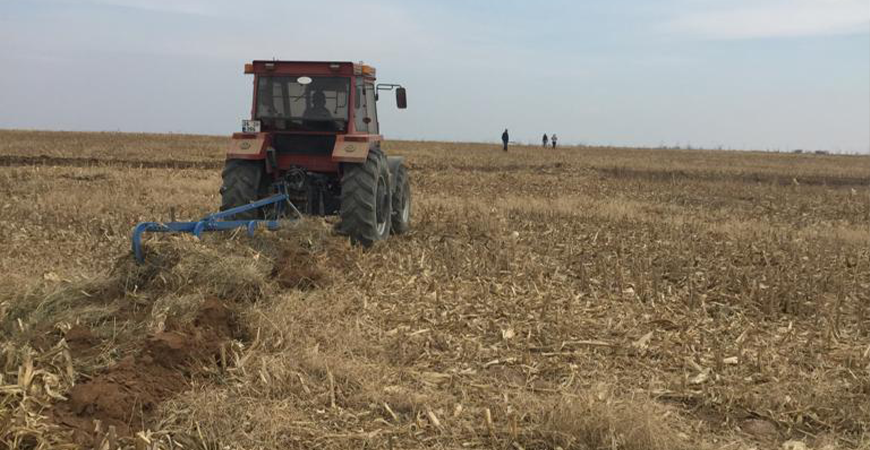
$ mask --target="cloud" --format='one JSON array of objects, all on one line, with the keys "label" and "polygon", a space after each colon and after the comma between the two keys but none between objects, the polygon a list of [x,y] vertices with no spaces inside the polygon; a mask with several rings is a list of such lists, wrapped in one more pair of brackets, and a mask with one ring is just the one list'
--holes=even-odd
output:
[{"label": "cloud", "polygon": [[744,39],[801,37],[852,34],[862,34],[870,32],[870,9],[866,0],[770,0],[736,1],[715,0],[715,1],[694,1],[694,5],[705,5],[705,10],[698,10],[697,6],[678,15],[664,25],[664,30],[713,39]]}]

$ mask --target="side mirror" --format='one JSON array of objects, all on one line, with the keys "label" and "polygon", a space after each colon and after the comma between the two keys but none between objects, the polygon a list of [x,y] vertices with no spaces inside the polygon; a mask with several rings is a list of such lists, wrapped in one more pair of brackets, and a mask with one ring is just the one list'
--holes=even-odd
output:
[{"label": "side mirror", "polygon": [[398,87],[396,90],[396,96],[397,106],[399,109],[403,109],[407,108],[406,91],[404,87]]}]

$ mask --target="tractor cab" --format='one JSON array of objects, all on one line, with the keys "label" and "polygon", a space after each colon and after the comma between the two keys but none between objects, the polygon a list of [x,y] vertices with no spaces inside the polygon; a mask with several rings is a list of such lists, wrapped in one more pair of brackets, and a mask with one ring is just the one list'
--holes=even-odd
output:
[{"label": "tractor cab", "polygon": [[271,61],[256,61],[246,66],[246,73],[254,74],[254,103],[252,111],[252,120],[246,122],[247,131],[253,131],[252,127],[259,125],[259,132],[328,132],[358,134],[378,134],[377,110],[378,90],[397,88],[397,107],[406,108],[404,87],[388,84],[375,85],[375,69],[366,65],[350,63],[302,63]]},{"label": "tractor cab", "polygon": [[350,79],[337,77],[279,76],[261,76],[257,78],[256,95],[257,102],[255,108],[254,120],[260,121],[262,131],[314,131],[347,132],[350,119]]}]

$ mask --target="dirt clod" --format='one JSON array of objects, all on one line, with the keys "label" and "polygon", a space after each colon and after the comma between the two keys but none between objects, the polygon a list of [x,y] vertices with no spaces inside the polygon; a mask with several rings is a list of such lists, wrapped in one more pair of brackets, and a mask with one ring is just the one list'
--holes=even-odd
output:
[{"label": "dirt clod", "polygon": [[[77,441],[81,443],[92,442],[96,419],[106,427],[113,425],[121,436],[129,435],[146,427],[158,405],[187,387],[190,373],[184,369],[199,360],[210,357],[228,340],[235,337],[238,326],[232,310],[218,300],[211,299],[205,301],[193,322],[178,329],[155,333],[143,339],[139,349],[135,354],[128,356],[87,382],[75,386],[68,392],[68,400],[57,404],[51,413],[55,423],[73,430]],[[67,334],[71,347],[85,348],[96,340],[88,329],[74,326]]]},{"label": "dirt clod", "polygon": [[67,331],[64,336],[72,354],[75,355],[80,355],[86,353],[99,343],[99,339],[95,336],[93,334],[90,329],[80,325],[75,325]]}]

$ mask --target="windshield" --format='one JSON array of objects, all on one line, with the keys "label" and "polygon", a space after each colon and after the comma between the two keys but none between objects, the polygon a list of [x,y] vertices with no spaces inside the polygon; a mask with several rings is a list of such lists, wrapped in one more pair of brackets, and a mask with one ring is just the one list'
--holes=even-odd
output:
[{"label": "windshield", "polygon": [[342,131],[346,130],[349,116],[348,109],[349,77],[265,76],[258,76],[256,114],[264,130]]}]

